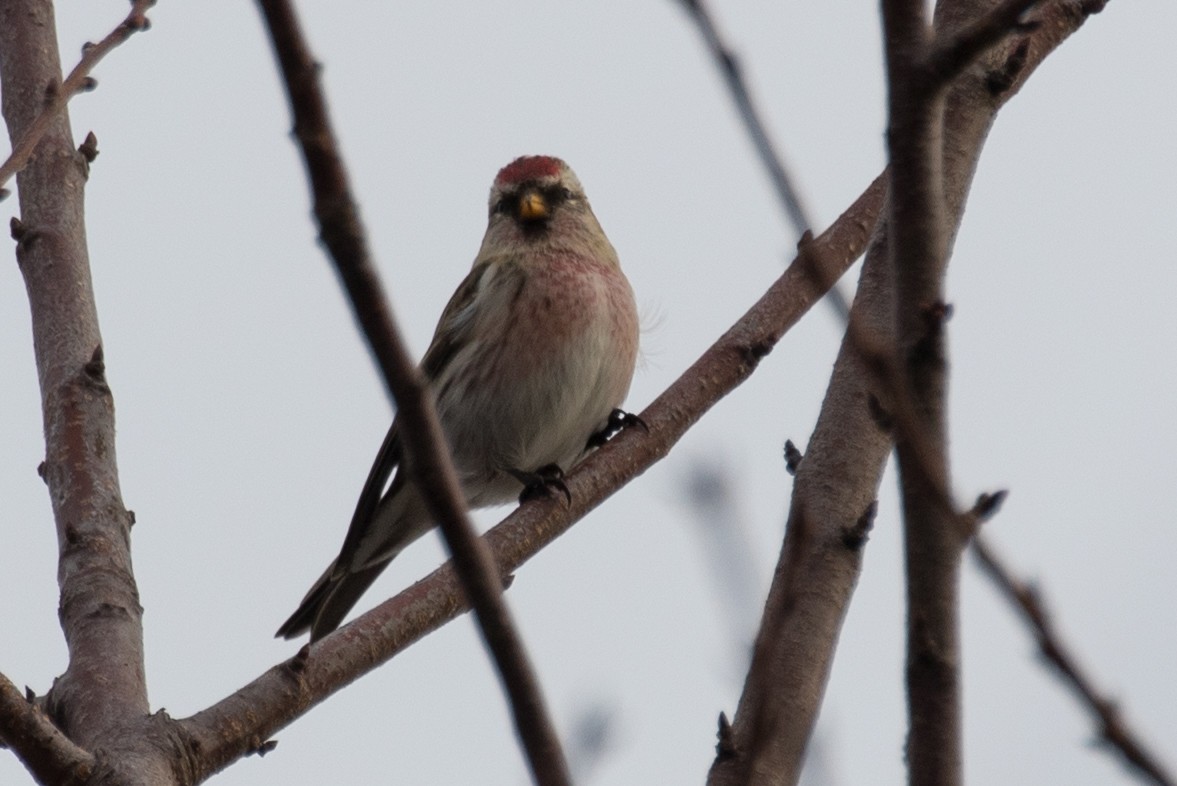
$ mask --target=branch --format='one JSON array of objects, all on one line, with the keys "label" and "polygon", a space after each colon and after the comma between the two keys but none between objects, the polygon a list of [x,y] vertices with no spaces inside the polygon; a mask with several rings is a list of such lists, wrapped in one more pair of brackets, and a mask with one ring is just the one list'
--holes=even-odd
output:
[{"label": "branch", "polygon": [[[484,536],[503,572],[509,575],[628,482],[659,461],[701,416],[753,373],[759,361],[825,293],[814,280],[835,280],[860,255],[883,204],[883,182],[879,177],[827,231],[809,243],[760,300],[640,415],[649,429],[649,434],[626,429],[580,463],[566,478],[573,500],[539,500],[523,506]],[[275,667],[227,699],[181,722],[200,746],[204,777],[222,768],[321,701],[466,610],[468,605],[449,563],[310,648],[306,647],[292,660]]]},{"label": "branch", "polygon": [[0,742],[11,748],[38,782],[65,786],[84,783],[93,772],[95,760],[91,754],[73,743],[60,731],[31,698],[24,696],[6,676],[0,674]]},{"label": "branch", "polygon": [[[918,414],[915,429],[895,433],[903,505],[907,600],[907,646],[906,673],[909,725],[906,755],[911,786],[953,786],[963,780],[961,717],[959,605],[959,567],[963,541],[946,491],[950,486],[946,445],[947,435],[946,396],[948,362],[944,334],[946,308],[942,289],[948,256],[942,138],[947,83],[928,79],[926,70],[932,46],[922,0],[884,0],[882,7],[889,101],[890,215],[890,256],[896,301],[895,354],[897,401],[908,401]],[[921,450],[910,437],[918,432],[926,438]]]},{"label": "branch", "polygon": [[41,139],[46,135],[53,122],[64,109],[74,95],[94,89],[97,84],[89,75],[95,65],[111,51],[137,32],[148,29],[150,25],[145,12],[154,4],[156,0],[133,0],[131,10],[127,17],[98,43],[84,45],[82,58],[59,87],[55,79],[45,83],[44,106],[34,120],[25,127],[7,160],[0,164],[0,200],[9,194],[3,186],[17,173],[25,167]]},{"label": "branch", "polygon": [[1126,763],[1144,777],[1161,786],[1173,786],[1177,783],[1155,754],[1146,747],[1137,733],[1124,720],[1117,704],[1096,687],[1091,677],[1080,667],[1070,649],[1056,630],[1039,591],[1030,583],[1015,577],[982,536],[973,539],[972,551],[983,571],[1013,606],[1019,610],[1022,618],[1035,637],[1041,654],[1057,671],[1098,723],[1103,740],[1121,754]]},{"label": "branch", "polygon": [[[861,567],[861,538],[891,445],[890,424],[870,405],[882,395],[878,372],[859,348],[863,336],[873,336],[885,344],[894,333],[895,321],[887,251],[889,226],[883,223],[870,243],[850,321],[815,429],[797,473],[785,539],[765,608],[753,659],[734,719],[722,726],[717,755],[707,779],[711,786],[756,782],[795,783],[800,776],[802,758],[820,706],[841,624]],[[948,94],[948,121],[943,135],[945,210],[954,227],[959,220],[982,144],[999,108],[1015,94],[1045,57],[1081,26],[1086,17],[1071,0],[1056,0],[1035,12],[1039,24],[1033,32],[988,55],[983,69],[956,80]]]},{"label": "branch", "polygon": [[[117,470],[113,402],[106,380],[86,243],[83,212],[86,160],[74,147],[64,104],[69,89],[58,90],[48,111],[44,101],[46,85],[59,85],[61,76],[52,6],[49,0],[0,3],[0,91],[10,139],[31,139],[34,130],[41,135],[36,154],[18,176],[21,219],[13,222],[17,259],[28,291],[46,440],[43,476],[48,486],[59,543],[60,618],[69,652],[69,666],[46,697],[50,714],[74,743],[95,752],[148,712],[144,670],[141,610],[131,565],[129,534],[131,516],[122,503]],[[142,26],[142,4],[136,4],[123,31]],[[116,31],[101,53],[110,48],[121,34]]]},{"label": "branch", "polygon": [[397,406],[407,454],[414,458],[407,465],[443,534],[464,589],[472,603],[483,636],[497,666],[512,707],[516,727],[538,784],[570,784],[568,765],[543,699],[542,691],[505,602],[502,584],[494,559],[470,521],[434,405],[421,373],[411,359],[392,316],[371,256],[318,79],[318,69],[300,29],[294,7],[286,0],[259,0],[280,67],[293,111],[295,134],[307,165],[321,237],[337,269],[358,319]]},{"label": "branch", "polygon": [[1012,33],[1033,31],[1035,25],[1022,20],[1023,15],[1040,0],[1004,0],[1000,4],[968,26],[952,35],[939,31],[927,59],[930,70],[940,84],[947,84],[957,77],[963,70],[972,64],[988,49]]},{"label": "branch", "polygon": [[[740,62],[732,47],[725,42],[704,0],[679,0],[696,24],[717,68],[723,77],[741,118],[772,184],[783,209],[791,222],[797,237],[801,237],[815,225],[805,208],[798,189],[769,133],[744,79]],[[839,288],[835,285],[828,291],[827,298],[839,317],[845,320],[849,315],[849,306]]]}]

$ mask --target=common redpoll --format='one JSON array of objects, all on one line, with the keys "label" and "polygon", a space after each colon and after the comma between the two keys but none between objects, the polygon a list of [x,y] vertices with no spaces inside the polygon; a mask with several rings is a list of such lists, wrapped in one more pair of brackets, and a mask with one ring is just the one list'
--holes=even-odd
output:
[{"label": "common redpoll", "polygon": [[[632,289],[572,170],[557,157],[535,156],[519,158],[500,170],[490,191],[488,228],[472,268],[444,310],[421,367],[436,400],[438,413],[468,505],[473,508],[501,504],[551,485],[564,488],[559,478],[589,450],[594,438],[618,427],[618,409],[629,389],[638,351],[638,321]],[[333,631],[379,574],[400,551],[434,526],[422,496],[401,466],[403,453],[395,418],[364,485],[340,553],[276,634],[291,639],[310,629],[312,642]]]}]

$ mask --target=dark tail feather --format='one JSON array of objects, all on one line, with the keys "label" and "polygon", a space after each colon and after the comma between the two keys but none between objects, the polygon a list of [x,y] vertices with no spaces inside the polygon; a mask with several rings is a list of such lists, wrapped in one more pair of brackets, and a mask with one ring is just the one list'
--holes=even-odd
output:
[{"label": "dark tail feather", "polygon": [[311,634],[310,642],[319,640],[337,628],[362,595],[392,560],[388,559],[357,571],[333,579],[334,562],[312,587],[298,608],[278,630],[275,636],[292,639],[309,630]]}]

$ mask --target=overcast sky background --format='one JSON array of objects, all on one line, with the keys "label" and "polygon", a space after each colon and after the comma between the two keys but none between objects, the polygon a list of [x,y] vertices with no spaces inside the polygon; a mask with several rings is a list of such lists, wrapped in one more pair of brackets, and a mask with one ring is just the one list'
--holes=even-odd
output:
[{"label": "overcast sky background", "polygon": [[[90,253],[117,420],[123,499],[137,515],[133,554],[144,614],[151,704],[181,718],[218,701],[299,647],[271,637],[339,547],[359,489],[392,414],[331,270],[315,242],[302,166],[288,137],[289,114],[253,3],[164,2],[150,12],[154,27],[117,50],[95,71],[100,87],[70,104],[75,137],[96,132],[100,150],[86,195]],[[1176,308],[1177,72],[1171,53],[1177,6],[1169,0],[1117,0],[1055,52],[999,117],[981,161],[949,273],[953,482],[962,505],[982,491],[1008,487],[1012,495],[987,532],[1020,573],[1039,578],[1062,632],[1148,740],[1177,768],[1177,642],[1172,491],[1177,474]],[[488,187],[498,167],[524,152],[561,155],[575,168],[634,285],[644,318],[644,356],[627,406],[640,411],[759,296],[791,258],[794,241],[693,26],[673,1],[590,3],[301,3],[377,258],[403,329],[418,355],[480,244]],[[716,714],[736,708],[750,641],[780,544],[791,486],[780,456],[786,437],[803,447],[814,425],[842,328],[822,305],[782,340],[751,380],[715,408],[670,455],[523,568],[508,596],[563,732],[594,711],[610,719],[610,747],[584,784],[701,783],[713,756]],[[274,753],[234,764],[216,784],[425,783],[524,784],[528,779],[496,678],[468,617],[429,637],[280,732]],[[876,3],[725,2],[714,5],[822,230],[882,169],[885,95]],[[963,585],[966,775],[971,783],[1135,784],[1093,740],[1093,725],[1037,659],[1032,640],[968,559]],[[42,694],[67,663],[57,618],[56,543],[46,491],[35,471],[44,449],[24,283],[10,252],[0,268],[0,631],[0,672]],[[891,473],[849,612],[818,730],[829,784],[902,784],[904,731],[901,530]],[[737,613],[723,604],[685,484],[707,462],[731,476],[754,559],[755,602]],[[125,1],[59,2],[59,34],[66,66],[126,14]],[[432,534],[399,558],[359,605],[364,611],[437,566],[443,551]],[[29,782],[15,757],[1,753],[0,784]],[[0,205],[4,223],[19,210],[14,198]],[[479,515],[488,526],[507,510]]]}]

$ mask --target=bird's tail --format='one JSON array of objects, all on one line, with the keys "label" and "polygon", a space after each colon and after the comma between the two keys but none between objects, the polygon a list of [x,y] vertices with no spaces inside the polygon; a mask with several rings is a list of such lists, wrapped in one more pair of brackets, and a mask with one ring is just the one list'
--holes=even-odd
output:
[{"label": "bird's tail", "polygon": [[276,636],[291,640],[310,630],[310,642],[317,641],[337,628],[362,595],[391,561],[391,557],[383,561],[366,566],[355,572],[346,572],[339,576],[334,576],[336,565],[334,561],[305,596],[298,608],[278,630]]}]

